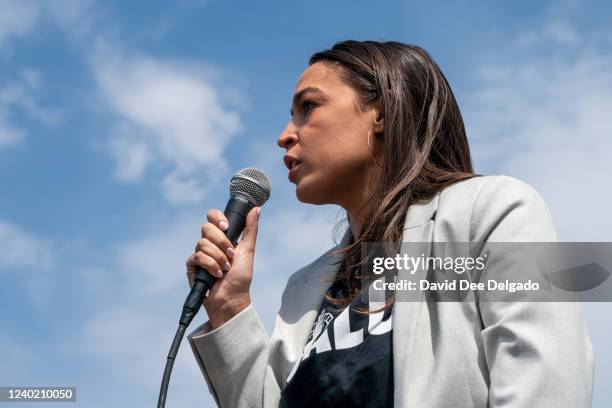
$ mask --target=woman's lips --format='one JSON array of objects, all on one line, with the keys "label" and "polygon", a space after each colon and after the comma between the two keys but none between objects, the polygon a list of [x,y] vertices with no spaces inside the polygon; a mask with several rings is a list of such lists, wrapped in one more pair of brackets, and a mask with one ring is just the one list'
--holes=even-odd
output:
[{"label": "woman's lips", "polygon": [[292,168],[289,170],[288,177],[289,181],[295,183],[295,180],[297,172],[300,168],[301,162],[296,162],[298,163],[293,164]]}]

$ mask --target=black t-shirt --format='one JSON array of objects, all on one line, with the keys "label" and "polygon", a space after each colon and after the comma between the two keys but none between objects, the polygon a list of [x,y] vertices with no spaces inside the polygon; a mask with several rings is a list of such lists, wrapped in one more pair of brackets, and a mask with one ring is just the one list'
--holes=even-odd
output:
[{"label": "black t-shirt", "polygon": [[[392,312],[392,308],[374,314],[366,315],[355,313],[355,307],[378,309],[381,304],[369,304],[366,290],[364,296],[358,295],[347,308],[341,311],[324,298],[320,313],[314,324],[301,360],[297,362],[288,378],[288,382],[281,394],[281,406],[287,408],[312,407],[364,407],[373,408],[393,406]],[[338,281],[327,290],[346,295],[346,286]]]}]

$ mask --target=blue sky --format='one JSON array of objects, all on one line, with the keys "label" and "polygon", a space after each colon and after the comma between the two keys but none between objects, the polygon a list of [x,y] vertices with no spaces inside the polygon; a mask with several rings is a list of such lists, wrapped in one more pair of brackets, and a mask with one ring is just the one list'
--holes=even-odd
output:
[{"label": "blue sky", "polygon": [[[128,2],[0,0],[0,267],[1,385],[76,385],[80,407],[154,406],[165,357],[187,288],[183,265],[196,241],[207,209],[225,205],[229,177],[243,166],[262,168],[272,179],[273,195],[262,211],[253,289],[254,303],[270,331],[287,276],[333,245],[332,229],[342,215],[336,206],[313,207],[297,202],[275,140],[289,118],[289,105],[296,81],[311,54],[344,39],[394,40],[421,45],[432,54],[451,83],[464,115],[477,173],[513,175],[535,186],[551,208],[562,241],[611,241],[609,159],[612,155],[612,52],[611,7],[603,1],[416,3],[391,1],[376,5],[365,1],[295,2],[148,1]],[[612,354],[604,346],[611,341],[610,304],[589,304],[583,306],[596,354],[595,407],[608,406],[611,400]],[[186,341],[174,368],[168,406],[214,406]]]}]

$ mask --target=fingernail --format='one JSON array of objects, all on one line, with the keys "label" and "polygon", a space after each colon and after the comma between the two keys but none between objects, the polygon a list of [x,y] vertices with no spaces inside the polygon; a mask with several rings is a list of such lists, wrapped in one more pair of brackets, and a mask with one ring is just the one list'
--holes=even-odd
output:
[{"label": "fingernail", "polygon": [[228,229],[228,224],[225,220],[221,220],[219,223],[219,228],[224,231]]},{"label": "fingernail", "polygon": [[229,270],[231,267],[230,263],[228,262],[226,262],[224,266],[224,270],[226,271],[230,271]]},{"label": "fingernail", "polygon": [[226,250],[226,253],[229,258],[233,258],[235,253],[235,251],[232,247],[228,247]]},{"label": "fingernail", "polygon": [[222,278],[223,277],[223,273],[221,269],[218,269],[217,272],[217,276],[218,278]]},{"label": "fingernail", "polygon": [[257,207],[256,211],[257,217],[258,218],[259,218],[261,210],[260,207]]}]

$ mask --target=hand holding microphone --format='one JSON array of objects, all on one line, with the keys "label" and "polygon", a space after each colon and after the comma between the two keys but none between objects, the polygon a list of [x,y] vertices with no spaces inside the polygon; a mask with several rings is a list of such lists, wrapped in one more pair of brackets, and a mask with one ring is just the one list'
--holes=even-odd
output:
[{"label": "hand holding microphone", "polygon": [[[208,222],[202,226],[202,239],[198,241],[195,253],[187,260],[187,272],[190,277],[191,291],[184,305],[180,321],[181,325],[188,326],[202,304],[206,307],[211,323],[215,328],[234,316],[250,304],[249,288],[252,277],[253,262],[259,207],[265,203],[270,196],[271,188],[268,177],[257,168],[244,168],[233,176],[230,183],[230,198],[223,213],[217,210],[209,211]],[[241,243],[234,247],[246,226],[246,230]],[[224,269],[229,277],[223,276]]]},{"label": "hand holding microphone", "polygon": [[210,210],[207,215],[208,223],[202,224],[202,239],[198,240],[195,251],[187,260],[187,272],[190,286],[192,288],[198,267],[202,267],[217,279],[211,288],[208,297],[203,299],[202,303],[206,310],[213,329],[217,328],[244,309],[251,303],[250,294],[250,285],[252,280],[255,248],[258,229],[258,224],[260,207],[254,207],[247,214],[245,227],[242,238],[235,248],[225,234],[229,227],[229,223],[223,212],[216,209]]}]

